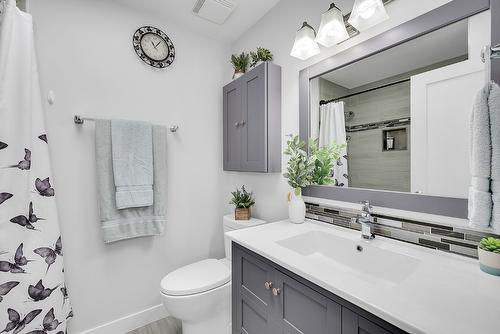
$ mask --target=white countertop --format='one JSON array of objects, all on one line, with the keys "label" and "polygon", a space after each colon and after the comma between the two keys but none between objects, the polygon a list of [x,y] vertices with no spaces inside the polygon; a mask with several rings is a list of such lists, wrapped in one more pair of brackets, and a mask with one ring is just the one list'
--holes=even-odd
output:
[{"label": "white countertop", "polygon": [[386,282],[354,274],[348,270],[342,270],[342,266],[327,266],[319,257],[303,255],[276,242],[312,231],[325,232],[363,244],[359,231],[353,230],[313,221],[298,225],[285,221],[281,221],[252,228],[233,231],[225,234],[233,241],[265,257],[281,266],[410,333],[421,334],[487,334],[500,333],[500,278],[481,272],[476,260],[378,236],[368,243],[372,246],[406,255],[419,261],[418,266],[412,274],[398,282]]}]

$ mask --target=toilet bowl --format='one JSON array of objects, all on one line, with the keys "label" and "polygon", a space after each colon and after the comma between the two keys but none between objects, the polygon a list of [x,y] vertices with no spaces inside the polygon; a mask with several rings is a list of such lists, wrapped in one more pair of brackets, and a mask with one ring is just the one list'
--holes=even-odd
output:
[{"label": "toilet bowl", "polygon": [[[165,276],[161,282],[161,295],[163,304],[170,315],[182,321],[183,334],[217,333],[226,334],[231,333],[231,241],[224,236],[226,257],[222,259],[207,259],[190,264],[175,270]],[[235,221],[233,215],[227,215],[223,217],[224,233],[237,229],[248,228],[266,223],[261,220],[253,219],[246,221]]]}]

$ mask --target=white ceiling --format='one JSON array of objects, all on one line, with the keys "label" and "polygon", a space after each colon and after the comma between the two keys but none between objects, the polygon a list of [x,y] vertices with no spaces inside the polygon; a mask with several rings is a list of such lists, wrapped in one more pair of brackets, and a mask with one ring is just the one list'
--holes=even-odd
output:
[{"label": "white ceiling", "polygon": [[321,77],[342,86],[351,89],[364,85],[418,69],[450,59],[464,55],[468,53],[468,20],[462,20],[462,21],[446,27],[439,30],[383,52],[379,54],[332,72],[329,72]]},{"label": "white ceiling", "polygon": [[236,0],[237,7],[228,19],[222,26],[205,20],[192,13],[192,8],[197,0],[116,0],[119,2],[127,5],[135,9],[148,11],[160,16],[187,29],[223,42],[230,43],[238,39],[241,35],[258,21],[273,7],[280,1],[278,0]]}]

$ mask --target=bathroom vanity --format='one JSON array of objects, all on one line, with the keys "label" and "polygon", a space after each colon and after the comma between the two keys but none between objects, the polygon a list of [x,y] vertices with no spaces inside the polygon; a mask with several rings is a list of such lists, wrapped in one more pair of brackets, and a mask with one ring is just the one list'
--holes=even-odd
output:
[{"label": "bathroom vanity", "polygon": [[232,271],[233,333],[268,333],[349,334],[354,333],[373,334],[392,333],[447,334],[495,333],[500,326],[500,279],[480,272],[477,260],[463,256],[446,253],[378,236],[372,241],[361,240],[360,232],[310,220],[300,226],[284,221],[263,225],[255,228],[227,233],[232,242]]}]

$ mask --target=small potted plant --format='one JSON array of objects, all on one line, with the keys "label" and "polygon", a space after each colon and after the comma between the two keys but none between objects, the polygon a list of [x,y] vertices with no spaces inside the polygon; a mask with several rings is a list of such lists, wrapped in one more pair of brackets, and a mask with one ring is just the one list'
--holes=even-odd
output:
[{"label": "small potted plant", "polygon": [[478,247],[479,262],[481,270],[485,272],[496,276],[500,276],[500,239],[491,237],[487,238],[483,238],[480,243]]},{"label": "small potted plant", "polygon": [[251,63],[251,67],[254,67],[258,65],[263,62],[273,61],[273,56],[270,50],[267,49],[262,47],[258,47],[256,51],[251,51],[250,54],[252,61]]},{"label": "small potted plant", "polygon": [[312,184],[312,177],[315,165],[315,163],[312,157],[308,157],[307,152],[304,150],[305,142],[300,140],[297,135],[291,135],[291,137],[287,142],[287,147],[284,152],[284,154],[289,156],[287,171],[283,176],[288,179],[288,184],[295,190],[291,193],[289,193],[289,203],[288,207],[290,222],[298,224],[303,223],[305,218],[305,204],[301,195],[302,188]]},{"label": "small potted plant", "polygon": [[234,70],[233,79],[235,79],[241,77],[247,71],[250,60],[250,56],[247,53],[243,52],[241,54],[237,55],[233,54],[231,57],[231,61],[230,61],[233,66]]},{"label": "small potted plant", "polygon": [[233,197],[229,203],[235,205],[235,220],[249,220],[251,216],[251,212],[250,209],[255,203],[252,192],[247,192],[244,185],[243,187],[242,185],[241,190],[239,189],[231,193]]}]

